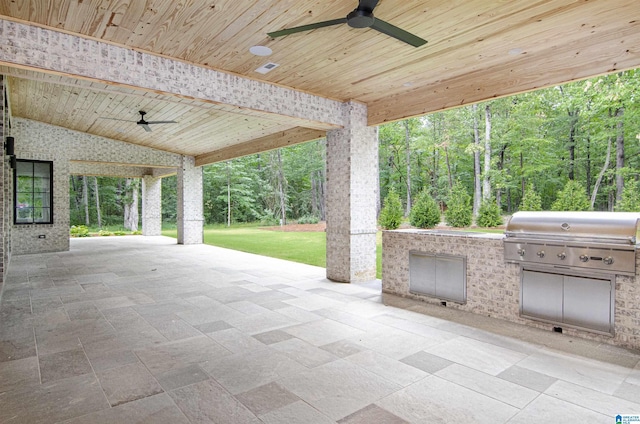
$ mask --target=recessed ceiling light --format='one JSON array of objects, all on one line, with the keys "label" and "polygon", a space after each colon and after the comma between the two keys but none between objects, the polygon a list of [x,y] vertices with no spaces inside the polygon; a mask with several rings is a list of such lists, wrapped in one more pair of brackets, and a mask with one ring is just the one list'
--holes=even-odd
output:
[{"label": "recessed ceiling light", "polygon": [[259,56],[268,56],[272,54],[272,50],[269,47],[257,45],[258,46],[254,46],[250,47],[249,51],[254,55]]},{"label": "recessed ceiling light", "polygon": [[413,86],[413,82],[406,82],[402,85],[405,87],[409,87]]},{"label": "recessed ceiling light", "polygon": [[514,55],[518,55],[522,53],[523,51],[523,49],[521,48],[513,48],[508,51],[508,54],[513,56]]},{"label": "recessed ceiling light", "polygon": [[262,74],[265,74],[269,72],[279,66],[279,64],[269,62],[256,69],[255,71]]}]

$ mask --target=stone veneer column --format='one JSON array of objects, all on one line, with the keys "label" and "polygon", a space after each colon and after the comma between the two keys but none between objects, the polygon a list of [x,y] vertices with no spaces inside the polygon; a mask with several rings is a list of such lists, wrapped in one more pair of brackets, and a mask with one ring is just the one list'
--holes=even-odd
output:
[{"label": "stone veneer column", "polygon": [[328,131],[327,136],[327,196],[326,200],[327,242],[327,279],[343,282],[359,282],[373,280],[376,276],[376,206],[378,167],[377,127],[367,127],[367,109],[365,105],[354,102],[349,102],[342,105],[346,123],[343,129]]},{"label": "stone veneer column", "polygon": [[181,164],[178,168],[177,178],[178,192],[177,219],[178,244],[203,244],[203,185],[202,168],[195,166],[195,158],[191,156],[182,156],[181,160]]},{"label": "stone veneer column", "polygon": [[161,235],[162,222],[161,213],[161,178],[146,175],[142,179],[142,232],[144,236],[156,236]]}]

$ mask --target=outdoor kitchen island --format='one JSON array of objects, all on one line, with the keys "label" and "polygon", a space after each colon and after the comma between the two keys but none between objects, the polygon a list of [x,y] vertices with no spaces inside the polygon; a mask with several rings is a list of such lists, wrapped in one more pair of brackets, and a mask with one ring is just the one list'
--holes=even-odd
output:
[{"label": "outdoor kitchen island", "polygon": [[[640,279],[637,275],[623,275],[594,271],[557,271],[559,275],[549,274],[536,274],[541,270],[524,264],[505,261],[505,235],[459,231],[410,229],[383,232],[382,292],[464,311],[548,330],[640,350]],[[586,283],[578,288],[576,301],[570,291],[564,294],[568,306],[563,306],[560,299],[560,310],[577,304],[585,306],[581,313],[588,318],[594,314],[605,319],[610,315],[610,328],[598,321],[592,326],[560,317],[536,316],[536,306],[533,314],[522,310],[522,296],[523,274],[532,273],[544,277],[540,279],[542,285],[559,278],[559,286],[563,285],[563,278]],[[552,290],[547,297],[544,292],[532,295],[525,302],[539,301],[543,309],[558,302]],[[635,254],[636,263],[640,263],[640,255],[636,249]],[[596,288],[592,295],[588,294],[589,288]]]}]

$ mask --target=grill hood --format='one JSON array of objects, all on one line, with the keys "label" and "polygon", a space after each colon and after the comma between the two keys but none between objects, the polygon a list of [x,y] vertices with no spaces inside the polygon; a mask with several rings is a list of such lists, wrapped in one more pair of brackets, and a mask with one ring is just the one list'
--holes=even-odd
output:
[{"label": "grill hood", "polygon": [[636,245],[640,219],[640,213],[615,212],[544,212],[516,212],[511,218],[505,229],[506,238],[561,240],[571,240],[588,242]]}]

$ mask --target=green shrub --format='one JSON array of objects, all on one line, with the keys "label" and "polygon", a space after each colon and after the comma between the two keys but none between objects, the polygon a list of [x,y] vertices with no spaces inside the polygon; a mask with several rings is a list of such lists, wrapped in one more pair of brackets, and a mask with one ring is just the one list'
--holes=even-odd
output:
[{"label": "green shrub", "polygon": [[403,209],[401,201],[395,189],[391,189],[384,201],[384,205],[380,213],[379,220],[380,226],[384,229],[390,230],[397,229],[402,222],[403,214]]},{"label": "green shrub", "polygon": [[533,184],[529,184],[526,188],[520,206],[519,210],[524,211],[542,211],[542,204],[541,197],[535,190]]},{"label": "green shrub", "polygon": [[503,222],[500,209],[495,200],[496,199],[491,198],[483,201],[479,209],[478,214],[477,221],[477,225],[481,227],[495,227],[502,224]]},{"label": "green shrub", "polygon": [[439,224],[441,218],[439,206],[426,189],[419,194],[419,196],[411,209],[410,218],[410,222],[412,226],[420,228],[432,228]]},{"label": "green shrub", "polygon": [[107,230],[100,230],[98,233],[99,236],[110,236],[114,234]]},{"label": "green shrub", "polygon": [[305,215],[307,216],[300,217],[297,221],[298,224],[316,224],[319,222],[319,218],[315,216],[311,215]]},{"label": "green shrub", "polygon": [[71,226],[70,231],[71,238],[72,237],[89,237],[89,230],[87,226],[83,225],[79,225],[77,226]]},{"label": "green shrub", "polygon": [[455,227],[466,227],[471,225],[473,216],[473,211],[471,203],[471,197],[466,190],[460,181],[456,181],[448,196],[447,209],[445,212],[445,218],[447,225]]},{"label": "green shrub", "polygon": [[639,181],[633,180],[626,181],[623,189],[622,196],[620,203],[616,205],[616,211],[631,212],[640,212],[640,190],[638,182]]},{"label": "green shrub", "polygon": [[590,202],[581,184],[573,180],[569,180],[562,191],[559,192],[556,200],[552,205],[552,211],[586,211],[590,210]]},{"label": "green shrub", "polygon": [[137,230],[130,233],[133,235],[142,235],[142,230]]},{"label": "green shrub", "polygon": [[114,230],[113,235],[118,236],[123,236],[129,234],[129,232],[123,231],[115,231]]}]

